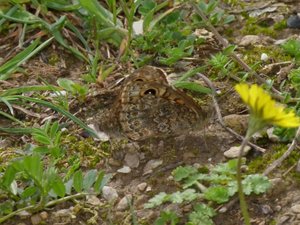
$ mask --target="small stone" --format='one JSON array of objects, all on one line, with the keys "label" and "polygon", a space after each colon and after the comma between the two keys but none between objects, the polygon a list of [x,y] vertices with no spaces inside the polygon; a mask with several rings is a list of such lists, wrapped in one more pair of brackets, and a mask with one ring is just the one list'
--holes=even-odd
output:
[{"label": "small stone", "polygon": [[138,153],[134,152],[135,153],[127,153],[125,156],[124,160],[127,166],[129,166],[131,168],[136,168],[138,167],[140,162]]},{"label": "small stone", "polygon": [[40,213],[40,216],[42,220],[47,220],[48,218],[48,213],[45,211],[44,211]]},{"label": "small stone", "polygon": [[271,140],[273,142],[278,142],[280,140],[278,136],[274,134],[273,135],[274,127],[271,128],[267,129],[267,135],[270,141]]},{"label": "small stone", "polygon": [[152,190],[152,189],[149,185],[146,189],[146,192],[151,192]]},{"label": "small stone", "polygon": [[300,204],[297,204],[293,206],[292,205],[291,210],[292,212],[298,214],[300,214]]},{"label": "small stone", "polygon": [[32,225],[36,225],[41,224],[42,220],[42,219],[39,214],[34,214],[36,215],[31,216],[30,220],[31,220]]},{"label": "small stone", "polygon": [[21,219],[25,219],[32,215],[32,214],[27,211],[24,210],[22,211],[17,214]]},{"label": "small stone", "polygon": [[72,210],[70,208],[68,209],[63,209],[53,212],[54,216],[57,217],[68,217],[72,214]]},{"label": "small stone", "polygon": [[111,157],[108,161],[108,163],[109,165],[118,167],[122,165],[121,164],[120,161],[116,160],[112,158]]},{"label": "small stone", "polygon": [[269,59],[269,57],[266,53],[262,53],[261,56],[261,60],[265,62]]},{"label": "small stone", "polygon": [[298,12],[294,12],[294,14],[290,16],[287,20],[287,27],[295,29],[300,28],[300,18],[297,13]]},{"label": "small stone", "polygon": [[113,188],[108,186],[104,186],[102,190],[103,198],[107,200],[108,202],[112,202],[116,200],[119,197],[117,192],[116,189]]},{"label": "small stone", "polygon": [[129,208],[130,205],[132,201],[132,196],[133,195],[129,194],[125,196],[119,201],[119,203],[117,205],[116,209],[119,211],[123,211]]},{"label": "small stone", "polygon": [[[228,150],[224,152],[224,156],[228,158],[237,158],[239,155],[240,150],[240,146],[236,146],[232,147]],[[251,147],[249,146],[245,146],[244,151],[242,156],[246,156],[251,149]]]},{"label": "small stone", "polygon": [[260,139],[264,137],[263,136],[261,132],[257,132],[253,134],[251,138],[254,142],[256,142]]},{"label": "small stone", "polygon": [[94,195],[88,195],[87,198],[87,203],[94,206],[99,206],[101,203],[100,199]]},{"label": "small stone", "polygon": [[267,215],[273,213],[273,211],[269,205],[262,205],[262,208],[261,206],[263,214]]},{"label": "small stone", "polygon": [[244,46],[244,47],[252,45],[263,45],[270,44],[274,42],[274,39],[270,38],[270,37],[254,35],[245,35],[241,40],[239,44],[240,46]]},{"label": "small stone", "polygon": [[140,192],[144,192],[147,186],[147,183],[146,182],[142,182],[144,183],[139,183],[141,184],[137,185],[137,187]]},{"label": "small stone", "polygon": [[144,170],[144,174],[142,175],[146,175],[147,174],[152,173],[153,169],[154,169],[163,164],[163,160],[151,160],[147,162],[145,166],[143,172]]},{"label": "small stone", "polygon": [[127,166],[124,166],[116,171],[119,173],[127,174],[131,172],[131,168]]},{"label": "small stone", "polygon": [[282,207],[280,205],[276,205],[274,208],[274,211],[278,212],[281,211]]}]

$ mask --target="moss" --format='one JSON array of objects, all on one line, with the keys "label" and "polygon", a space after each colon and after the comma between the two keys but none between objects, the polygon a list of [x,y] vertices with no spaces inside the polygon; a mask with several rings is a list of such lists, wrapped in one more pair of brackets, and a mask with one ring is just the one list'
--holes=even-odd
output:
[{"label": "moss", "polygon": [[262,65],[259,59],[260,59],[260,55],[263,53],[266,53],[269,57],[271,59],[276,60],[276,62],[288,61],[292,60],[292,57],[286,54],[284,54],[281,48],[274,46],[254,46],[254,47],[247,49],[242,50],[243,56],[244,54],[244,59],[246,62],[248,64],[252,66],[255,65],[256,69],[260,69],[258,68],[263,66]]},{"label": "moss", "polygon": [[49,64],[53,66],[60,61],[58,54],[52,53],[49,58]]},{"label": "moss", "polygon": [[[275,146],[274,146],[272,150],[267,152],[267,153],[260,157],[258,157],[250,162],[248,165],[249,170],[248,171],[249,174],[254,173],[260,173],[264,171],[266,169],[267,165],[269,165],[282,156],[287,150],[287,146],[284,144],[279,144]],[[293,151],[288,158],[284,160],[280,167],[278,169],[282,170],[283,171],[287,171],[291,166],[296,164],[298,161],[300,157],[300,152],[296,151]],[[300,175],[296,173],[292,172],[289,175],[296,179],[300,182]]]},{"label": "moss", "polygon": [[94,167],[97,163],[99,163],[102,158],[106,158],[111,155],[110,154],[111,145],[107,142],[103,142],[99,143],[94,141],[91,137],[84,139],[80,139],[80,137],[77,137],[72,135],[62,136],[62,144],[70,155],[70,157],[74,156],[75,155],[79,156],[81,161],[84,162],[88,162],[88,166]]},{"label": "moss", "polygon": [[241,32],[244,35],[249,35],[249,34],[253,35],[257,35],[262,34],[276,38],[277,34],[277,32],[272,28],[274,27],[264,27],[257,25],[257,21],[258,22],[256,18],[248,17],[245,25]]},{"label": "moss", "polygon": [[283,30],[283,29],[287,28],[287,24],[286,20],[281,20],[283,21],[278,22],[273,25],[274,30],[279,31]]}]

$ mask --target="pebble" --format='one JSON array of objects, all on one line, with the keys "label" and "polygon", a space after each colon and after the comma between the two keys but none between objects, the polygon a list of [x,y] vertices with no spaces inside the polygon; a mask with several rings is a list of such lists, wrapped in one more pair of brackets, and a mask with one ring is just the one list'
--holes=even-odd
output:
[{"label": "pebble", "polygon": [[17,215],[22,219],[28,218],[28,217],[32,215],[32,214],[27,211],[23,210],[24,211],[19,212]]},{"label": "pebble", "polygon": [[124,166],[116,171],[119,173],[127,174],[131,172],[131,168],[128,166]]},{"label": "pebble", "polygon": [[103,198],[107,200],[108,202],[112,202],[116,200],[119,197],[117,192],[116,189],[113,188],[108,186],[104,186],[102,190]]},{"label": "pebble", "polygon": [[[232,158],[237,158],[239,155],[240,150],[240,146],[235,146],[233,147],[232,147],[228,150],[224,152],[224,156],[231,159]],[[246,156],[251,149],[251,147],[249,146],[245,146],[244,151],[242,156]]]},{"label": "pebble", "polygon": [[240,46],[244,46],[244,47],[252,45],[264,45],[273,43],[275,41],[271,38],[266,36],[250,35],[245,35],[241,40],[239,44]]},{"label": "pebble", "polygon": [[278,142],[280,140],[278,136],[274,134],[273,135],[274,127],[271,128],[267,129],[267,135],[270,141],[271,140],[273,142]]},{"label": "pebble", "polygon": [[143,176],[144,175],[151,173],[152,173],[153,169],[154,169],[163,164],[163,160],[151,160],[147,162],[145,166],[143,172],[144,172]]},{"label": "pebble", "polygon": [[127,166],[129,166],[131,168],[136,168],[138,167],[140,162],[138,153],[134,152],[136,153],[127,153],[125,156],[124,160]]},{"label": "pebble", "polygon": [[127,209],[128,209],[132,201],[132,196],[133,195],[130,194],[126,195],[121,199],[117,205],[116,209],[119,211],[123,211]]},{"label": "pebble", "polygon": [[300,18],[298,14],[296,13],[298,12],[294,12],[294,14],[290,16],[287,20],[287,27],[295,29],[300,28]]},{"label": "pebble", "polygon": [[269,59],[269,57],[266,53],[262,53],[261,56],[261,60],[265,62]]},{"label": "pebble", "polygon": [[38,214],[34,214],[36,215],[31,216],[30,220],[31,220],[32,225],[36,225],[41,224],[42,220],[41,216]]},{"label": "pebble", "polygon": [[262,209],[263,214],[267,215],[273,213],[273,212],[272,208],[268,205],[264,204],[266,205],[262,205],[261,209]]},{"label": "pebble", "polygon": [[43,220],[47,220],[48,218],[48,213],[46,211],[42,211],[40,214],[40,216],[42,219]]},{"label": "pebble", "polygon": [[291,210],[292,212],[298,214],[300,214],[300,204],[297,204],[293,206],[292,205]]},{"label": "pebble", "polygon": [[88,195],[87,198],[87,203],[91,205],[96,206],[101,204],[101,200],[97,197],[94,195]]},{"label": "pebble", "polygon": [[147,183],[146,182],[142,182],[144,183],[139,183],[141,184],[137,185],[137,187],[140,192],[144,192],[147,186]]}]

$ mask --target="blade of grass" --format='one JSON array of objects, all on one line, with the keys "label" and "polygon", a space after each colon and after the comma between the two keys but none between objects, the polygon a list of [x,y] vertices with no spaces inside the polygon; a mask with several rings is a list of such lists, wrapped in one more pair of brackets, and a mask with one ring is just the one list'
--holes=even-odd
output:
[{"label": "blade of grass", "polygon": [[[16,12],[18,7],[15,5],[9,9],[5,15],[10,16]],[[3,27],[2,25],[6,22],[7,19],[6,18],[2,18],[0,21],[0,33],[2,31]]]},{"label": "blade of grass", "polygon": [[7,133],[11,133],[20,135],[25,134],[32,134],[34,130],[34,128],[6,128],[0,127],[0,131]]},{"label": "blade of grass", "polygon": [[9,114],[6,113],[2,111],[0,111],[0,115],[1,115],[19,124],[23,126],[25,126],[25,124],[19,120]]},{"label": "blade of grass", "polygon": [[58,106],[52,103],[42,100],[30,97],[24,96],[17,95],[13,96],[10,96],[18,99],[23,99],[26,101],[33,102],[38,104],[52,109],[60,113],[70,119],[88,132],[93,136],[96,137],[98,137],[94,130],[89,127],[78,118],[73,115],[69,112]]},{"label": "blade of grass", "polygon": [[38,39],[37,39],[28,47],[18,54],[12,59],[0,67],[0,80],[4,80],[8,78],[9,78],[10,74],[16,71],[17,67],[36,54],[50,43],[53,39],[53,38],[54,37],[50,38],[37,47],[36,47],[38,44],[40,40]]},{"label": "blade of grass", "polygon": [[0,97],[2,96],[6,96],[20,94],[35,91],[57,91],[61,90],[60,88],[52,85],[46,85],[48,86],[42,85],[36,85],[34,86],[25,86],[21,87],[13,88],[0,92]]}]

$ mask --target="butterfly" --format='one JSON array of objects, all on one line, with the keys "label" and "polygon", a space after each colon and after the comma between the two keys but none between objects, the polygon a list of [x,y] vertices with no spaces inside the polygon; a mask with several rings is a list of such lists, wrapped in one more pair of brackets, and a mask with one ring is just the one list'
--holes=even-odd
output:
[{"label": "butterfly", "polygon": [[145,66],[135,71],[124,80],[120,93],[119,103],[117,106],[117,113],[121,132],[131,140],[138,141],[154,137],[160,137],[173,136],[203,125],[205,118],[205,114],[199,105],[190,97],[184,92],[173,87],[168,83],[165,72],[159,68],[150,66]]}]

